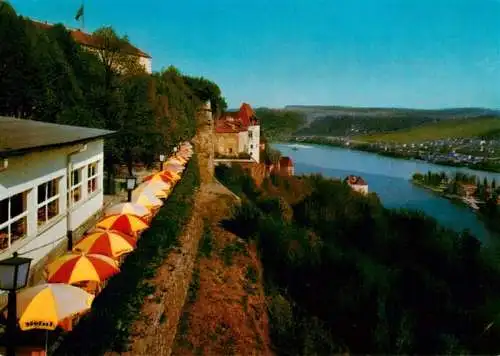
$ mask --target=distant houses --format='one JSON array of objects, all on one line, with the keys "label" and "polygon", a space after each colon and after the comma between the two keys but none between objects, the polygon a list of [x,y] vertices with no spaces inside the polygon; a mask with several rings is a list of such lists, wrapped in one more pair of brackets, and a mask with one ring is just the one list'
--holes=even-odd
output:
[{"label": "distant houses", "polygon": [[364,194],[368,194],[368,185],[362,177],[353,175],[350,175],[344,179],[344,182],[348,184],[354,191]]},{"label": "distant houses", "polygon": [[[74,41],[86,49],[97,54],[96,52],[104,47],[103,39],[90,33],[84,32],[78,29],[67,29]],[[139,63],[147,73],[152,74],[152,58],[150,55],[129,43],[123,43],[122,47],[120,51],[132,57],[136,57]],[[47,30],[55,26],[46,22],[41,22],[34,20],[30,21],[38,28]]]},{"label": "distant houses", "polygon": [[242,159],[249,160],[260,163],[260,151],[261,147],[260,136],[260,123],[253,110],[249,104],[243,103],[238,112],[229,112],[223,113],[219,119],[215,121],[215,159]]}]

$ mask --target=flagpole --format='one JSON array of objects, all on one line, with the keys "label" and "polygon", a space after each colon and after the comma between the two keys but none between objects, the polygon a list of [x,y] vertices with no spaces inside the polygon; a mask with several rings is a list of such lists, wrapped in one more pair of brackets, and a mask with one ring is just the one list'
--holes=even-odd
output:
[{"label": "flagpole", "polygon": [[84,31],[84,19],[85,15],[84,0],[82,0],[82,4],[83,12],[81,18],[82,18],[81,23],[82,31]]}]

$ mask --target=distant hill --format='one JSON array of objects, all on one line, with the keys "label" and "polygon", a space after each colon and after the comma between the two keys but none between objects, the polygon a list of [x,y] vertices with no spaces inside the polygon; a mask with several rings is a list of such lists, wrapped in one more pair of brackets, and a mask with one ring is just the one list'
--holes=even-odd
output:
[{"label": "distant hill", "polygon": [[337,106],[320,106],[286,105],[285,109],[303,113],[310,119],[328,116],[333,118],[346,116],[359,117],[399,117],[403,116],[422,117],[426,117],[436,119],[442,119],[463,118],[489,116],[496,116],[500,117],[500,110],[484,108],[457,108],[435,109],[422,109],[400,108],[371,108],[359,107]]},{"label": "distant hill", "polygon": [[287,105],[285,110],[301,113],[305,119],[305,124],[296,131],[294,135],[349,136],[363,134],[371,134],[381,132],[388,132],[415,127],[444,120],[484,118],[500,118],[500,111],[486,108],[456,108],[436,109],[384,108],[351,107],[343,106],[313,106]]},{"label": "distant hill", "polygon": [[493,138],[498,137],[500,133],[500,118],[492,117],[478,118],[459,118],[455,120],[441,120],[434,122],[425,124],[415,127],[382,133],[375,133],[367,135],[352,136],[352,140],[363,142],[384,142],[411,143],[451,138],[460,138],[472,137]]}]

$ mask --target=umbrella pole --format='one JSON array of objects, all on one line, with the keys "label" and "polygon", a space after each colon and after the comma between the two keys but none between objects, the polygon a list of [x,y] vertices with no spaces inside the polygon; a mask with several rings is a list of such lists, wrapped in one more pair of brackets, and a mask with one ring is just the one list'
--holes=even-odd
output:
[{"label": "umbrella pole", "polygon": [[48,354],[48,330],[46,330],[45,343],[45,356],[49,355]]}]

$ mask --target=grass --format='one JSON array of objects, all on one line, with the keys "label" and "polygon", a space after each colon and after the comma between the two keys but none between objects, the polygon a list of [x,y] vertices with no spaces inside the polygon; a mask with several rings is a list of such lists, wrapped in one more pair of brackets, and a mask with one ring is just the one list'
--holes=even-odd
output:
[{"label": "grass", "polygon": [[500,119],[496,118],[476,118],[472,119],[452,119],[440,121],[436,123],[425,124],[421,126],[410,129],[399,130],[392,132],[358,136],[353,137],[353,141],[366,142],[378,142],[410,143],[459,137],[468,137],[491,136],[491,134],[500,131]]}]

